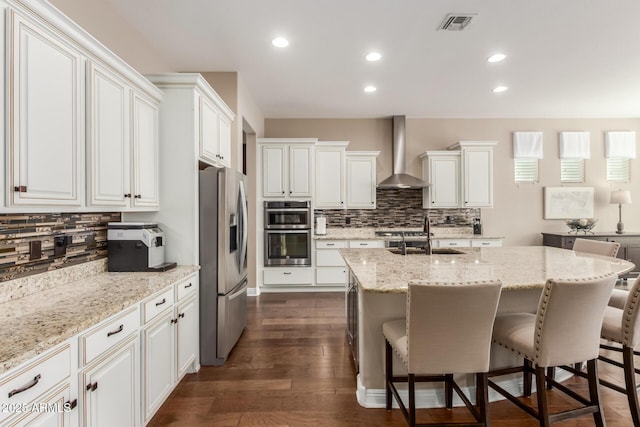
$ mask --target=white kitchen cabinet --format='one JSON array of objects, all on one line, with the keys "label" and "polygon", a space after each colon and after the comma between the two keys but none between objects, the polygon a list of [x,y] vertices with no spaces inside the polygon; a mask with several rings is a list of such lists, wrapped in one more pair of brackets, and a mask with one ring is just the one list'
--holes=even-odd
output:
[{"label": "white kitchen cabinet", "polygon": [[199,117],[200,125],[199,134],[200,156],[202,160],[210,164],[221,167],[231,167],[231,123],[233,120],[233,114],[223,101],[204,80],[198,87],[199,103]]},{"label": "white kitchen cabinet", "polygon": [[198,357],[199,345],[199,319],[198,315],[199,311],[197,295],[194,293],[183,301],[179,302],[176,310],[177,328],[177,376],[176,381],[180,381],[186,373],[196,371],[193,367]]},{"label": "white kitchen cabinet", "polygon": [[313,268],[309,267],[296,267],[288,268],[274,267],[264,268],[263,277],[263,283],[265,286],[272,285],[313,285]]},{"label": "white kitchen cabinet", "polygon": [[496,142],[460,142],[457,146],[461,151],[462,161],[463,207],[473,208],[484,207],[493,207],[493,147]]},{"label": "white kitchen cabinet", "polygon": [[96,427],[103,426],[107,427],[116,426],[139,426],[139,382],[138,378],[139,366],[138,333],[128,336],[122,344],[82,371],[81,376],[84,387],[83,412],[82,425]]},{"label": "white kitchen cabinet", "polygon": [[346,264],[339,252],[339,248],[346,248],[350,245],[348,241],[340,240],[319,240],[315,242],[316,280],[316,285],[323,286],[327,285],[336,286],[345,286],[347,278],[347,269]]},{"label": "white kitchen cabinet", "polygon": [[92,206],[114,207],[122,209],[155,209],[159,208],[158,133],[158,105],[154,100],[134,90],[113,71],[90,62],[88,68],[87,132],[88,136],[87,145],[88,204]]},{"label": "white kitchen cabinet", "polygon": [[130,107],[131,91],[126,82],[115,73],[103,67],[92,62],[88,62],[87,101],[87,141],[88,203],[94,206],[110,206],[127,207],[131,198],[130,163]]},{"label": "white kitchen cabinet", "polygon": [[460,247],[458,248],[481,247],[502,247],[502,239],[498,238],[481,238],[467,239],[461,238],[459,239],[433,239],[432,243],[432,247],[437,248],[453,248]]},{"label": "white kitchen cabinet", "polygon": [[470,208],[493,207],[493,147],[497,143],[490,141],[462,141],[450,147],[448,151],[431,151],[423,153],[421,157],[423,164],[423,178],[429,181],[430,187],[423,190],[423,208],[454,208],[459,207]]},{"label": "white kitchen cabinet", "polygon": [[175,321],[173,307],[169,307],[170,309],[158,317],[156,321],[145,327],[142,334],[142,343],[144,363],[143,382],[143,394],[144,420],[149,421],[155,412],[161,405],[172,390],[175,382],[174,356],[175,352]]},{"label": "white kitchen cabinet", "polygon": [[83,202],[83,171],[84,117],[82,76],[83,58],[76,48],[46,26],[24,16],[15,10],[9,9],[10,36],[9,55],[8,105],[12,113],[7,115],[9,122],[8,146],[10,167],[13,172],[10,176],[8,204],[12,206],[46,205],[71,206],[81,206]]},{"label": "white kitchen cabinet", "polygon": [[262,182],[263,186],[262,195],[266,198],[311,198],[313,163],[313,145],[318,141],[314,139],[270,139],[257,139],[261,147]]},{"label": "white kitchen cabinet", "polygon": [[75,416],[78,412],[74,410],[77,404],[77,399],[70,401],[71,389],[70,384],[66,384],[55,392],[39,400],[36,404],[39,409],[22,413],[15,419],[11,420],[5,427],[33,427],[37,426],[56,427],[68,427],[77,423],[71,423],[72,414]]},{"label": "white kitchen cabinet", "polygon": [[345,152],[348,142],[337,141],[335,142],[320,141],[316,144],[315,153],[315,179],[314,206],[319,209],[340,209],[345,207],[346,194],[345,157]]},{"label": "white kitchen cabinet", "polygon": [[456,208],[461,206],[460,187],[460,179],[461,175],[460,166],[460,152],[440,151],[432,151],[421,154],[423,170],[423,179],[431,185],[423,190],[423,208]]},{"label": "white kitchen cabinet", "polygon": [[349,248],[384,248],[385,244],[384,240],[350,240],[349,243]]},{"label": "white kitchen cabinet", "polygon": [[347,200],[346,205],[348,209],[376,209],[376,162],[379,151],[371,152],[348,151],[346,154],[346,190]]}]

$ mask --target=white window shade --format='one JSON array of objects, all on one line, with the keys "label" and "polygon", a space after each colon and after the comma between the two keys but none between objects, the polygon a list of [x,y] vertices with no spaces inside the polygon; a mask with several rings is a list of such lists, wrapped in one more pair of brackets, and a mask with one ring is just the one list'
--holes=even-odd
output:
[{"label": "white window shade", "polygon": [[605,140],[606,158],[617,158],[636,159],[636,139],[635,132],[631,131],[607,131],[605,134]]},{"label": "white window shade", "polygon": [[559,138],[560,148],[560,159],[590,159],[590,132],[560,132]]},{"label": "white window shade", "polygon": [[543,159],[543,136],[542,132],[513,132],[513,139],[514,159]]}]

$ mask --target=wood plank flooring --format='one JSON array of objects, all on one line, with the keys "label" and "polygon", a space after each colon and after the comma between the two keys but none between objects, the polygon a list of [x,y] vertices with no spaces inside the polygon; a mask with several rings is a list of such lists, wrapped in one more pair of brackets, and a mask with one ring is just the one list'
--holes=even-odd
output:
[{"label": "wood plank flooring", "polygon": [[[399,410],[366,409],[359,406],[355,397],[356,378],[352,360],[345,336],[344,293],[292,293],[288,294],[264,294],[248,300],[248,326],[223,367],[204,367],[196,374],[188,374],[177,387],[148,425],[155,427],[166,426],[271,426],[275,427],[374,426],[405,427],[405,422]],[[537,422],[508,401],[491,402],[490,415],[493,427],[516,427],[538,426]],[[602,387],[605,415],[608,426],[621,427],[632,426],[625,396]],[[452,421],[470,420],[464,408],[418,411],[418,421]],[[554,390],[550,395],[551,412],[571,408],[572,402]],[[600,375],[623,385],[622,371],[600,364]],[[554,424],[558,426],[593,426],[592,416],[587,416]],[[568,383],[578,390],[586,391],[586,381],[572,378]],[[528,402],[535,404],[535,393]]]}]

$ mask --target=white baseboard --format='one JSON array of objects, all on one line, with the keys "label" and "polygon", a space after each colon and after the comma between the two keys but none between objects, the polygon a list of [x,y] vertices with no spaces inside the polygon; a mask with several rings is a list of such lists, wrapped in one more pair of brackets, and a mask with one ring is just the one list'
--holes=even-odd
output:
[{"label": "white baseboard", "polygon": [[315,292],[340,292],[344,293],[346,290],[344,286],[326,286],[304,285],[286,285],[278,286],[267,285],[259,287],[261,293],[289,293],[296,292],[294,293]]},{"label": "white baseboard", "polygon": [[[386,408],[386,393],[384,389],[367,389],[362,385],[359,373],[357,379],[357,389],[356,394],[358,403],[365,408]],[[422,389],[416,390],[415,396],[416,404],[416,408],[425,408],[444,407],[445,405],[443,388],[436,388],[432,389]],[[508,392],[516,396],[522,395],[522,377],[519,375],[513,378],[494,381]],[[460,387],[473,404],[475,402],[475,387],[464,386]],[[556,373],[556,381],[561,382],[567,380],[573,374],[557,368]],[[489,391],[489,402],[506,399],[503,396],[490,388]],[[454,392],[453,397],[453,407],[464,406],[463,402]],[[408,394],[406,390],[399,390],[399,393],[404,403],[408,401]],[[393,407],[398,408],[397,404],[393,398]],[[535,392],[535,381],[532,385],[532,392]]]},{"label": "white baseboard", "polygon": [[251,297],[255,297],[260,295],[261,291],[260,292],[260,288],[247,288],[247,296]]}]

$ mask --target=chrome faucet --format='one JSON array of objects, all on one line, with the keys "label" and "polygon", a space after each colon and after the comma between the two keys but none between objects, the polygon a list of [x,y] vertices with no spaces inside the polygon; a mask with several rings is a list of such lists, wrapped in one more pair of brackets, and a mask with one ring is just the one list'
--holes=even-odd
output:
[{"label": "chrome faucet", "polygon": [[428,213],[426,214],[425,214],[423,231],[426,235],[425,254],[428,255],[432,255],[432,235],[433,235],[430,231],[430,221]]},{"label": "chrome faucet", "polygon": [[407,253],[407,246],[405,238],[405,232],[403,231],[401,231],[402,242],[401,249],[401,253],[402,255],[406,255]]}]

